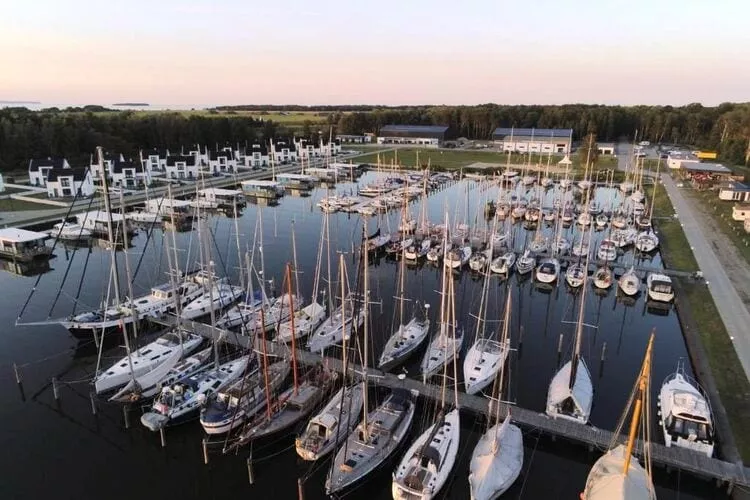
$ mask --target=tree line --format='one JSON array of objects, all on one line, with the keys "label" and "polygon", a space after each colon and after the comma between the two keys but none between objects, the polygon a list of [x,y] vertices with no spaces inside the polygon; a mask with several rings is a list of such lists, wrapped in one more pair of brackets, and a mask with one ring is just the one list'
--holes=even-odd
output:
[{"label": "tree line", "polygon": [[[646,140],[656,143],[680,144],[718,151],[720,160],[732,164],[747,164],[750,159],[750,103],[726,103],[713,107],[692,104],[680,107],[664,106],[543,105],[411,106],[394,107],[352,106],[222,106],[222,110],[252,109],[327,112],[325,123],[308,124],[300,130],[304,135],[316,128],[324,131],[330,128],[334,134],[377,133],[386,124],[447,125],[459,136],[475,139],[491,139],[495,127],[572,128],[575,139],[580,140],[593,132],[598,142]],[[97,145],[135,159],[140,149],[167,148],[178,151],[181,147],[196,144],[209,145],[240,144],[277,137],[286,137],[297,130],[270,120],[223,113],[208,115],[162,112],[111,111],[100,107],[84,107],[79,109],[31,111],[25,108],[0,108],[0,171],[24,169],[32,157],[63,156],[74,164],[87,161]]]},{"label": "tree line", "polygon": [[496,127],[572,128],[574,139],[583,139],[588,133],[594,133],[598,142],[612,142],[620,140],[645,140],[656,143],[680,144],[718,151],[722,161],[734,164],[748,164],[750,150],[750,103],[724,103],[715,107],[706,107],[696,103],[680,107],[666,106],[613,106],[576,104],[566,105],[505,105],[487,104],[475,106],[419,106],[404,108],[388,108],[335,114],[336,133],[346,134],[376,133],[386,124],[449,125],[457,136],[473,139],[490,139]]}]

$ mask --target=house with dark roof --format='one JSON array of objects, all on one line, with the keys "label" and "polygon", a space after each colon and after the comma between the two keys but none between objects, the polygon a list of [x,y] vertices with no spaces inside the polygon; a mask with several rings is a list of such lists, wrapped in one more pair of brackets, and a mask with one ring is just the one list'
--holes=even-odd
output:
[{"label": "house with dark roof", "polygon": [[150,179],[148,172],[144,171],[141,167],[131,160],[119,160],[115,159],[112,163],[110,174],[113,187],[119,187],[131,189],[150,184]]},{"label": "house with dark roof", "polygon": [[321,136],[305,138],[295,138],[294,141],[296,151],[299,159],[304,160],[309,160],[315,158],[320,158],[333,157],[340,153],[341,149],[341,143],[340,139],[330,140]]},{"label": "house with dark roof", "polygon": [[423,146],[428,147],[438,147],[449,138],[449,127],[442,125],[410,125],[390,124],[382,127],[378,133],[377,144],[406,144]]},{"label": "house with dark roof", "polygon": [[231,148],[227,148],[219,151],[210,151],[208,157],[208,162],[209,170],[212,175],[225,174],[232,174],[237,172],[237,161]]},{"label": "house with dark roof", "polygon": [[262,144],[256,143],[250,146],[244,153],[242,156],[244,166],[252,168],[262,168],[270,165],[270,157],[268,148]]},{"label": "house with dark roof", "polygon": [[194,180],[198,178],[199,174],[199,162],[196,154],[191,155],[174,155],[168,156],[166,160],[165,171],[167,179],[175,179]]},{"label": "house with dark roof", "polygon": [[112,177],[112,170],[113,164],[117,161],[124,161],[124,158],[122,154],[116,154],[104,153],[103,166],[100,166],[96,158],[92,156],[92,161],[90,167],[91,172],[94,184],[98,186],[102,184],[103,176],[104,178],[105,172],[109,181]]},{"label": "house with dark roof", "polygon": [[572,136],[573,130],[568,128],[562,129],[520,128],[504,128],[500,127],[495,129],[493,136],[494,143],[504,151],[512,152],[516,152],[569,154],[572,146]]},{"label": "house with dark roof", "polygon": [[299,158],[295,142],[284,139],[271,142],[271,147],[269,151],[271,160],[273,161],[275,165],[283,165],[297,162]]},{"label": "house with dark roof", "polygon": [[72,197],[76,196],[81,197],[89,197],[93,195],[95,191],[92,175],[89,167],[72,167],[68,166],[67,168],[60,167],[56,167],[49,170],[46,182],[48,198]]},{"label": "house with dark roof", "polygon": [[723,183],[719,187],[718,194],[719,200],[731,201],[750,202],[750,186],[741,182],[733,181],[728,181]]},{"label": "house with dark roof", "polygon": [[140,161],[143,170],[149,173],[150,176],[157,176],[164,175],[167,158],[170,154],[169,149],[153,149],[149,150],[140,150]]},{"label": "house with dark roof", "polygon": [[65,158],[50,158],[34,159],[30,159],[28,170],[29,176],[29,185],[42,187],[46,186],[47,179],[49,171],[55,168],[70,168],[69,164]]}]

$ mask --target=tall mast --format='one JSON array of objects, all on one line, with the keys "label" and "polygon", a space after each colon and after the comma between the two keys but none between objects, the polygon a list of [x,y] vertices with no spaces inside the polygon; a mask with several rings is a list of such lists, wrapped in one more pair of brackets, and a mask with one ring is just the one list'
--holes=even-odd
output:
[{"label": "tall mast", "polygon": [[[369,291],[368,287],[369,283],[368,268],[368,253],[363,243],[361,254],[363,261],[363,306],[362,311],[363,317],[363,336],[364,340],[363,355],[364,358],[363,363],[365,375],[363,381],[363,398],[364,403],[363,420],[363,427],[366,440],[368,432],[367,427],[368,395],[367,397],[367,377],[369,334],[369,314],[368,310],[369,308],[368,299]],[[352,332],[354,325],[354,317],[352,320]],[[343,254],[341,260],[343,266]]]},{"label": "tall mast", "polygon": [[126,274],[126,281],[128,290],[130,307],[133,323],[133,337],[135,342],[137,342],[138,334],[137,326],[138,320],[137,312],[134,301],[134,295],[132,283],[132,275],[129,260],[127,227],[124,208],[125,208],[124,197],[122,187],[120,190],[120,203],[122,219],[121,227],[123,240],[123,250]]},{"label": "tall mast", "polygon": [[[170,202],[170,221],[172,228],[171,235],[172,245],[172,252],[170,251],[169,246],[167,246],[167,256],[169,268],[170,284],[175,291],[177,288],[177,281],[175,277],[181,278],[179,268],[179,264],[176,246],[176,238],[175,234],[176,230],[174,208],[171,203],[173,199],[171,189],[171,183],[167,183],[167,189],[168,199]],[[182,298],[180,294],[176,293],[174,295],[175,300],[176,326],[179,331],[181,321],[182,305]],[[172,260],[172,254],[174,251],[174,263]]]},{"label": "tall mast", "polygon": [[[299,283],[299,276],[297,264],[296,240],[295,233],[295,223],[292,219],[292,229],[291,233],[292,241],[293,259],[294,279],[294,288],[296,293],[299,293],[300,288]],[[294,310],[292,310],[292,315],[294,315]]]},{"label": "tall mast", "polygon": [[639,377],[639,396],[635,402],[635,407],[633,412],[625,457],[623,467],[623,475],[627,476],[638,429],[640,419],[640,415],[643,405],[643,401],[647,393],[650,374],[651,361],[654,337],[654,333],[652,330]]},{"label": "tall mast", "polygon": [[[590,247],[586,257],[584,271],[584,281],[582,287],[581,301],[579,307],[579,312],[575,335],[575,347],[572,358],[570,374],[569,387],[572,391],[575,383],[578,365],[580,357],[580,351],[582,340],[584,317],[586,293],[588,286],[588,277],[589,257],[591,253]],[[589,236],[589,246],[591,242],[591,235],[594,231],[590,229]]]},{"label": "tall mast", "polygon": [[[233,196],[233,213],[235,233],[235,239],[237,250],[238,260],[240,260],[238,267],[239,267],[239,274],[240,286],[242,290],[245,290],[245,278],[244,269],[242,263],[240,259],[241,251],[238,216],[237,203],[236,197]],[[236,174],[235,179],[236,181]]]},{"label": "tall mast", "polygon": [[292,335],[292,363],[294,387],[294,395],[297,395],[298,391],[298,375],[296,355],[296,342],[295,337],[296,337],[294,308],[293,301],[293,296],[291,278],[291,269],[289,263],[287,263],[285,280],[287,283],[287,290],[290,297],[289,303],[290,309],[290,316]]},{"label": "tall mast", "polygon": [[[260,341],[262,364],[264,383],[264,389],[266,400],[266,416],[267,420],[270,420],[272,415],[271,408],[271,397],[269,379],[266,346],[266,330],[265,311],[263,306],[260,309],[261,320],[260,337]],[[296,371],[294,372],[295,380],[295,392],[296,390]],[[293,333],[293,338],[294,336],[294,330]]]},{"label": "tall mast", "polygon": [[[105,211],[107,215],[107,225],[111,259],[112,273],[114,281],[114,288],[115,300],[118,307],[121,305],[119,272],[116,259],[116,249],[115,245],[116,237],[113,226],[111,207],[111,202],[109,194],[107,172],[104,166],[103,147],[97,147],[97,152],[99,168],[102,173],[102,185],[104,193],[104,201]],[[131,356],[131,349],[127,329],[122,321],[120,322],[132,380],[135,382],[135,378]]]},{"label": "tall mast", "polygon": [[454,389],[453,387],[454,395],[454,400],[455,408],[458,408],[458,394],[457,379],[458,375],[457,370],[458,358],[458,354],[456,351],[456,330],[457,326],[455,306],[455,293],[453,273],[448,269],[447,271],[449,275],[450,293],[449,301],[450,300],[451,323],[452,339],[451,345],[453,350],[453,371]]},{"label": "tall mast", "polygon": [[[504,316],[503,328],[501,341],[501,350],[503,347],[507,348],[509,344],[508,342],[510,327],[512,290],[510,286],[506,287],[506,295],[507,293]],[[499,415],[500,403],[502,399],[505,366],[499,370],[497,381],[497,401],[495,407],[495,424],[499,423]],[[493,450],[498,446],[496,438],[493,442]],[[499,425],[496,429],[496,437],[499,430]]]}]

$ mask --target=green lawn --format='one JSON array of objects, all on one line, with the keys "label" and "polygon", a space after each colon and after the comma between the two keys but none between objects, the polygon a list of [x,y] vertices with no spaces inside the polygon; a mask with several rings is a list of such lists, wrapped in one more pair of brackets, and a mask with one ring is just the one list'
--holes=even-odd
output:
[{"label": "green lawn", "polygon": [[[679,280],[685,295],[677,298],[683,303],[687,302],[687,307],[682,308],[682,314],[688,314],[696,326],[723,404],[727,413],[738,450],[744,462],[750,463],[750,383],[745,374],[707,286],[686,280]],[[673,269],[697,269],[697,263],[678,219],[672,218],[674,210],[664,188],[660,186],[656,193],[654,208],[655,223],[659,231],[663,257],[667,266]],[[649,199],[653,189],[651,185],[645,189]],[[663,220],[659,217],[670,217]]]},{"label": "green lawn", "polygon": [[54,206],[21,200],[7,199],[2,199],[0,202],[0,212],[22,211],[33,210],[39,210],[55,208]]},{"label": "green lawn", "polygon": [[692,190],[689,195],[696,203],[702,204],[713,220],[716,226],[720,228],[725,235],[734,243],[738,251],[750,266],[750,235],[744,231],[744,225],[742,221],[736,221],[732,219],[732,208],[736,202],[725,201],[719,200],[716,192],[712,191],[696,191]]}]

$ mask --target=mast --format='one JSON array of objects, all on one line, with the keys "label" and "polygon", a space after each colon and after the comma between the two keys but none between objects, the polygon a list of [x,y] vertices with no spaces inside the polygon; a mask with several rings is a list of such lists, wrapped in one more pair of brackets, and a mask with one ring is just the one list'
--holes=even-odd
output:
[{"label": "mast", "polygon": [[458,375],[457,371],[458,359],[458,354],[456,351],[456,327],[455,296],[454,280],[452,272],[448,269],[450,289],[450,298],[451,326],[453,342],[451,343],[453,351],[453,374],[454,386],[453,390],[454,394],[454,400],[455,408],[458,408],[458,394],[457,379]]},{"label": "mast", "polygon": [[[107,172],[104,166],[103,148],[99,145],[97,152],[99,168],[102,173],[102,185],[104,193],[104,204],[107,217],[107,225],[110,249],[111,262],[114,285],[115,300],[118,307],[121,306],[119,270],[117,266],[115,240],[116,242],[116,236],[114,232],[111,209],[111,202],[109,194]],[[120,322],[132,381],[135,382],[135,378],[131,356],[131,351],[130,342],[126,328],[123,322]]]},{"label": "mast", "polygon": [[121,187],[120,192],[120,203],[122,219],[121,230],[122,228],[123,244],[123,250],[126,274],[127,280],[126,279],[128,289],[130,309],[133,322],[133,334],[134,342],[137,342],[138,334],[137,327],[138,317],[134,301],[134,295],[132,283],[132,274],[129,261],[129,255],[127,247],[127,242],[128,238],[127,231],[127,227],[124,208],[125,208],[123,191]]},{"label": "mast", "polygon": [[[505,288],[507,294],[505,306],[503,328],[501,341],[501,350],[504,346],[508,346],[508,342],[510,326],[512,289],[509,286]],[[500,419],[499,412],[503,389],[505,366],[499,371],[496,381],[497,385],[497,401],[495,407],[495,423],[498,424]],[[497,452],[498,442],[497,437],[499,430],[499,426],[496,426],[496,429],[495,433],[496,439],[493,440],[493,452]]]},{"label": "mast", "polygon": [[[291,278],[291,266],[287,262],[285,274],[285,280],[287,283],[287,288],[290,298],[289,302],[290,310],[290,316],[292,335],[292,364],[294,387],[294,395],[298,395],[298,375],[296,355],[296,343],[295,336],[296,338],[294,311]],[[261,311],[263,311],[263,307],[261,307]]]},{"label": "mast", "polygon": [[[271,409],[271,397],[269,379],[266,346],[266,338],[265,334],[266,330],[265,313],[264,309],[262,306],[260,309],[261,318],[260,341],[264,383],[264,388],[266,399],[266,416],[267,420],[270,420],[272,416]],[[295,381],[295,392],[296,390],[296,370],[294,371]],[[294,330],[293,335],[294,337]]]},{"label": "mast", "polygon": [[[368,354],[369,338],[369,306],[368,302],[369,290],[368,251],[363,247],[361,252],[363,265],[363,306],[362,311],[363,317],[363,336],[364,340],[363,353],[364,358],[363,363],[365,375],[363,379],[363,395],[364,407],[363,416],[363,427],[366,440],[368,439],[367,420],[368,403],[367,388],[367,371],[369,352]],[[354,318],[352,318],[352,332],[354,328]],[[343,266],[343,254],[341,257]]]},{"label": "mast", "polygon": [[643,401],[647,394],[653,345],[654,337],[654,333],[652,330],[639,377],[638,386],[639,384],[639,396],[635,402],[635,406],[631,420],[630,430],[628,438],[627,449],[625,456],[623,467],[623,475],[627,476],[638,429],[640,420],[640,415],[643,405]]},{"label": "mast", "polygon": [[[233,196],[233,213],[235,232],[235,239],[237,250],[238,260],[241,253],[241,249],[238,218],[237,201],[235,196]],[[245,276],[243,267],[241,262],[239,262],[239,274],[240,286],[244,291],[245,287]],[[235,179],[236,181],[236,174]]]},{"label": "mast", "polygon": [[[584,281],[582,287],[581,301],[579,307],[578,321],[577,322],[575,336],[575,348],[572,357],[570,374],[569,387],[572,391],[575,383],[580,356],[580,351],[582,340],[584,316],[586,293],[588,286],[587,282],[588,276],[589,258],[591,253],[590,246],[586,257],[584,269]],[[589,231],[589,247],[591,242],[591,237],[593,230]]]},{"label": "mast", "polygon": [[[294,276],[294,288],[296,293],[299,293],[300,288],[299,283],[298,271],[297,262],[296,241],[295,232],[295,223],[293,219],[291,224],[292,228],[291,234],[292,238],[293,262]],[[294,311],[292,308],[291,314],[294,315]]]}]

